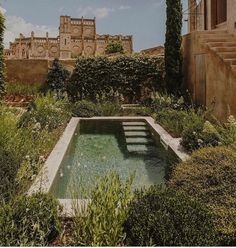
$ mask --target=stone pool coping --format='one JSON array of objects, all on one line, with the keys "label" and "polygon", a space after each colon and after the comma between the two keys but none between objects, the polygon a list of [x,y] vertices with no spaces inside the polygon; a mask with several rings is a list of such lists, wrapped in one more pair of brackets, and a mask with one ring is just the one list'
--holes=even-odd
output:
[{"label": "stone pool coping", "polygon": [[[42,192],[49,193],[59,168],[67,151],[80,120],[97,120],[130,121],[142,121],[146,122],[151,130],[157,134],[160,138],[161,142],[166,149],[171,149],[177,156],[182,162],[189,158],[189,155],[185,152],[180,144],[181,138],[174,138],[163,128],[159,124],[155,123],[155,120],[151,117],[104,117],[82,118],[77,118],[73,117],[70,121],[61,137],[46,161],[35,181],[28,192],[29,196],[30,195],[37,192]],[[67,216],[71,216],[72,212],[72,199],[59,199],[60,203],[64,206],[64,214]],[[80,202],[85,202],[88,200],[82,199],[78,199],[76,204],[81,206]]]}]

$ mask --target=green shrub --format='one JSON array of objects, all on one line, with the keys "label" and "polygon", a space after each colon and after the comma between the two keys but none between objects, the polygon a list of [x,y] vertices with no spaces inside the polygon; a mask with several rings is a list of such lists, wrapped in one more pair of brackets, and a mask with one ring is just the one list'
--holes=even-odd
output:
[{"label": "green shrub", "polygon": [[53,62],[51,67],[49,70],[47,77],[46,83],[48,87],[48,89],[55,92],[59,98],[62,97],[63,94],[66,90],[66,83],[68,82],[70,73],[63,67],[59,60],[59,59],[55,58]]},{"label": "green shrub", "polygon": [[223,124],[217,123],[218,124],[216,128],[220,135],[220,139],[221,143],[225,145],[236,144],[236,121],[234,117],[235,116],[229,116],[226,123]]},{"label": "green shrub", "polygon": [[212,217],[207,209],[197,202],[182,194],[177,193],[172,190],[158,186],[153,186],[146,190],[141,190],[136,192],[135,196],[130,205],[126,220],[124,224],[124,230],[126,233],[126,244],[129,246],[209,246],[218,244],[215,230],[213,224]]},{"label": "green shrub", "polygon": [[180,137],[183,131],[185,122],[184,121],[188,116],[188,112],[186,111],[180,111],[172,109],[164,109],[166,110],[159,111],[157,112],[156,117],[156,121],[162,125],[163,127],[164,128],[174,136],[176,137]]},{"label": "green shrub", "polygon": [[226,237],[225,238],[228,245],[231,241],[235,246],[236,242],[236,152],[229,148],[225,147],[218,147],[212,148],[205,148],[195,152],[189,160],[178,165],[175,169],[172,175],[172,178],[169,183],[170,186],[175,189],[186,193],[191,196],[196,198],[210,208],[214,215],[215,225],[221,234]]},{"label": "green shrub", "polygon": [[2,147],[0,145],[0,204],[2,200],[3,201],[8,201],[16,186],[15,184],[16,182],[15,180],[18,168],[19,168],[19,162],[17,161],[16,160],[11,153],[4,151]]},{"label": "green shrub", "polygon": [[102,115],[102,111],[99,105],[92,102],[83,100],[75,103],[72,108],[72,115],[75,117],[88,117],[100,116]]},{"label": "green shrub", "polygon": [[47,94],[47,96],[45,97],[38,96],[35,100],[35,109],[31,109],[23,114],[20,119],[18,125],[18,127],[32,127],[36,129],[43,129],[45,128],[51,131],[56,128],[67,123],[71,115],[68,104],[65,100],[56,100],[51,94]]},{"label": "green shrub", "polygon": [[131,189],[132,179],[128,180],[124,185],[117,174],[111,173],[113,174],[108,175],[103,178],[99,178],[97,184],[95,188],[91,193],[91,201],[88,205],[86,213],[76,210],[77,213],[75,221],[75,234],[76,246],[124,246],[124,241],[125,235],[123,231],[123,223],[126,217],[127,211],[127,205],[130,200],[131,196]]},{"label": "green shrub", "polygon": [[143,89],[147,88],[154,92],[156,89],[163,87],[163,73],[164,75],[163,59],[138,56],[119,56],[114,58],[100,57],[89,58],[81,57],[77,60],[75,68],[67,88],[67,92],[70,98],[74,101],[82,100],[86,99],[94,101],[96,99],[100,100],[105,95],[123,96],[126,101],[133,102],[140,101]]},{"label": "green shrub", "polygon": [[102,115],[105,116],[114,116],[119,115],[122,109],[121,110],[121,106],[118,102],[114,102],[106,101],[101,103],[100,102],[99,106],[101,110]]},{"label": "green shrub", "polygon": [[22,197],[15,202],[10,204],[4,205],[0,208],[0,246],[43,246],[47,245],[59,234],[60,228],[60,223],[58,218],[58,214],[59,206],[57,201],[49,195],[39,193],[28,197],[24,196]]},{"label": "green shrub", "polygon": [[207,121],[203,124],[203,120],[199,119],[199,121],[195,122],[194,121],[190,124],[185,127],[183,132],[182,135],[182,139],[181,143],[182,145],[186,150],[191,152],[200,148],[211,146],[215,147],[222,144],[221,141],[221,136],[214,125]]},{"label": "green shrub", "polygon": [[122,53],[124,53],[124,48],[121,41],[113,41],[109,42],[105,50],[106,54]]}]

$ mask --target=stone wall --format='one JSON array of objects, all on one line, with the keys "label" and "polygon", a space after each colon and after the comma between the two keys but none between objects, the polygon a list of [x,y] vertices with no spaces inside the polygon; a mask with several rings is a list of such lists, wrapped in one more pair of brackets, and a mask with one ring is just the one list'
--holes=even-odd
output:
[{"label": "stone wall", "polygon": [[[7,60],[5,61],[6,67],[6,74],[7,82],[12,83],[37,84],[43,84],[45,81],[47,76],[48,70],[52,63],[52,60],[28,60],[17,60],[13,59],[15,60]],[[72,72],[75,64],[75,60],[62,60],[61,62],[65,67],[67,69],[71,72]]]},{"label": "stone wall", "polygon": [[202,105],[206,105],[208,109],[212,109],[215,116],[220,120],[224,120],[231,114],[236,117],[236,106],[235,102],[236,90],[236,75],[226,63],[215,53],[203,45],[199,41],[197,32],[193,32],[183,37],[183,54],[184,62],[183,64],[184,80],[185,85],[188,89],[195,103]]}]

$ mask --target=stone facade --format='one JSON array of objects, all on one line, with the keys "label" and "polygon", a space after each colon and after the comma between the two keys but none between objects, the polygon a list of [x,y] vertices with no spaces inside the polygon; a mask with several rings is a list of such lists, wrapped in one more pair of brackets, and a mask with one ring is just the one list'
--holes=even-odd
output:
[{"label": "stone facade", "polygon": [[183,49],[183,62],[184,82],[196,104],[203,105],[212,110],[214,115],[219,119],[224,120],[230,115],[236,116],[236,106],[235,102],[236,88],[236,0],[202,0],[197,5],[196,0],[189,0],[189,6],[188,10],[189,14],[189,33],[184,36],[182,45]]},{"label": "stone facade", "polygon": [[202,0],[197,4],[197,0],[188,0],[189,4],[189,32],[197,31],[212,30],[222,30],[220,29],[226,30],[230,33],[236,35],[236,0]]},{"label": "stone facade", "polygon": [[101,55],[105,54],[105,49],[107,45],[110,41],[121,41],[126,52],[131,53],[133,52],[133,43],[132,36],[113,35],[100,35],[96,33],[96,19],[84,19],[83,17],[79,19],[68,16],[61,16],[60,19],[59,36],[55,38],[50,38],[46,32],[46,37],[35,37],[34,32],[31,33],[31,37],[25,37],[24,35],[20,34],[19,38],[16,38],[14,42],[10,43],[10,48],[5,50],[5,55],[6,59],[51,59],[55,58],[66,59],[72,59],[82,55],[88,56]]},{"label": "stone facade", "polygon": [[163,46],[158,46],[156,47],[150,48],[142,50],[141,51],[140,53],[144,55],[152,56],[157,57],[164,57],[165,49]]}]

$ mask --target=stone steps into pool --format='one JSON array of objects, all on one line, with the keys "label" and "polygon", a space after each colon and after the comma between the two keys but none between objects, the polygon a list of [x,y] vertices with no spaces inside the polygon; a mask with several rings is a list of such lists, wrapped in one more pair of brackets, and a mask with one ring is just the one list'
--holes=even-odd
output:
[{"label": "stone steps into pool", "polygon": [[139,122],[135,121],[137,122],[124,122],[122,123],[124,131],[126,142],[127,151],[131,154],[150,155],[154,156],[157,152],[157,150],[154,144],[154,140],[150,137],[152,137],[150,132],[145,122]]},{"label": "stone steps into pool", "polygon": [[124,131],[148,131],[148,128],[145,126],[135,126],[137,125],[133,126],[129,125],[131,126],[123,126]]},{"label": "stone steps into pool", "polygon": [[127,144],[127,149],[129,153],[135,153],[147,155],[155,155],[157,152],[157,148],[155,146],[149,145],[136,145],[132,144],[132,145]]},{"label": "stone steps into pool", "polygon": [[127,145],[130,144],[152,144],[154,143],[152,139],[151,138],[143,137],[135,137],[129,138],[131,137],[126,137],[126,141]]},{"label": "stone steps into pool", "polygon": [[146,126],[146,123],[144,122],[123,122],[122,125],[125,126]]}]

